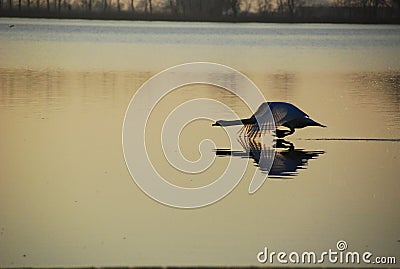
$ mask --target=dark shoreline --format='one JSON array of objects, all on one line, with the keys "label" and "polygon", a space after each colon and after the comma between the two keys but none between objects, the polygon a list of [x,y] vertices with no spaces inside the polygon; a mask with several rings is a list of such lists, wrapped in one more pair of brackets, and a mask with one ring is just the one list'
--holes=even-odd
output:
[{"label": "dark shoreline", "polygon": [[72,19],[95,20],[113,20],[136,21],[161,21],[184,22],[215,22],[238,23],[318,23],[341,24],[391,24],[396,25],[400,24],[400,18],[377,18],[375,19],[359,17],[342,17],[344,18],[326,16],[322,17],[306,16],[298,16],[294,17],[288,16],[274,16],[248,15],[235,17],[229,16],[210,17],[194,16],[179,16],[168,14],[150,14],[142,13],[120,12],[91,12],[75,11],[61,12],[42,10],[17,10],[13,11],[7,10],[0,10],[0,18],[33,18],[56,19]]}]

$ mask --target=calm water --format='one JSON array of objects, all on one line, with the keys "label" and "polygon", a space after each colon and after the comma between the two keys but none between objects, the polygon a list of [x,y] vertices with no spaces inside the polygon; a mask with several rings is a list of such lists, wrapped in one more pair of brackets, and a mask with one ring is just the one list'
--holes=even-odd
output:
[{"label": "calm water", "polygon": [[[255,255],[266,246],[272,251],[314,251],[318,253],[336,248],[337,240],[346,240],[349,251],[370,251],[376,256],[395,256],[400,263],[399,165],[400,141],[400,26],[240,24],[82,21],[0,19],[0,238],[0,267],[38,266],[235,265],[259,265]],[[184,210],[164,206],[150,199],[135,185],[125,165],[121,143],[122,125],[126,109],[132,96],[147,79],[170,66],[193,61],[217,62],[233,67],[247,75],[261,89],[267,100],[292,102],[329,128],[303,128],[285,139],[294,147],[278,149],[269,178],[255,194],[249,195],[247,190],[253,173],[263,173],[263,166],[258,157],[265,147],[258,143],[240,143],[230,146],[221,128],[211,127],[211,121],[195,121],[183,129],[180,142],[182,152],[187,159],[194,161],[200,157],[198,146],[203,139],[210,138],[215,142],[217,158],[209,170],[191,177],[170,166],[163,155],[160,139],[161,128],[167,114],[184,101],[204,97],[219,100],[235,110],[243,118],[251,113],[238,98],[219,88],[205,85],[187,86],[178,89],[161,100],[151,115],[146,136],[149,155],[158,172],[172,182],[181,186],[194,187],[207,185],[223,173],[230,157],[249,164],[244,177],[235,190],[220,202],[200,209]]]}]

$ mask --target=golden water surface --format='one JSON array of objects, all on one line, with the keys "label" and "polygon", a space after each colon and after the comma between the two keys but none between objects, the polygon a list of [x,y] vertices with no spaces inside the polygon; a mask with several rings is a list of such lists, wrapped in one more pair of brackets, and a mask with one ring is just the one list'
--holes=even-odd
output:
[{"label": "golden water surface", "polygon": [[[336,248],[337,241],[345,240],[350,251],[370,252],[377,256],[395,256],[400,263],[399,159],[400,147],[400,68],[399,27],[381,26],[265,25],[150,23],[64,21],[1,19],[0,37],[0,267],[50,266],[235,265],[260,265],[255,255],[266,247],[273,251],[314,251],[318,253]],[[289,175],[268,179],[255,194],[248,195],[251,173],[262,173],[251,158],[242,158],[248,165],[245,176],[234,191],[217,203],[198,209],[177,209],[160,204],[143,193],[133,181],[126,167],[122,149],[122,126],[126,109],[133,95],[147,79],[168,67],[190,61],[212,61],[231,66],[247,75],[261,89],[267,100],[292,102],[329,128],[309,128],[298,130],[286,139],[303,152],[321,152]],[[180,87],[161,101],[151,116],[147,135],[149,154],[158,172],[175,184],[191,187],[207,185],[222,173],[230,157],[218,157],[208,171],[191,177],[171,167],[162,155],[160,137],[161,125],[165,118],[178,104],[190,99],[206,97],[219,100],[232,107],[243,117],[250,116],[249,111],[239,99],[220,88],[204,85]],[[180,146],[185,157],[191,161],[199,158],[198,144],[205,138],[212,138],[219,149],[230,149],[223,130],[211,126],[211,121],[194,121],[183,130]]]}]

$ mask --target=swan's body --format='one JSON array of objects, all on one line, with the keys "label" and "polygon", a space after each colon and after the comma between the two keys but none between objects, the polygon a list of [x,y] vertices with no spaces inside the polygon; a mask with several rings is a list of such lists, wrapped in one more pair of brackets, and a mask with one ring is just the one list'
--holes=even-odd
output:
[{"label": "swan's body", "polygon": [[[292,104],[284,102],[264,102],[250,118],[246,119],[228,121],[220,120],[213,124],[213,126],[226,126],[243,125],[241,132],[246,132],[247,136],[250,137],[260,136],[262,132],[266,131],[271,124],[269,121],[271,113],[274,121],[275,122],[276,134],[278,138],[282,138],[295,132],[295,129],[303,128],[309,126],[314,126],[327,127],[311,119],[308,115]],[[290,130],[282,130],[277,128],[285,127]]]}]

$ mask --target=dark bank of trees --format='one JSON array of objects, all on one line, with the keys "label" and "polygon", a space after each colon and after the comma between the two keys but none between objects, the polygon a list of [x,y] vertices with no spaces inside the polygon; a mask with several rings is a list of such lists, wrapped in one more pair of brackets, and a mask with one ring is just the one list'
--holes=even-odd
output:
[{"label": "dark bank of trees", "polygon": [[0,0],[0,16],[67,18],[112,19],[153,20],[177,20],[200,21],[223,21],[244,22],[248,21],[265,22],[337,22],[382,23],[400,23],[400,0]]}]

